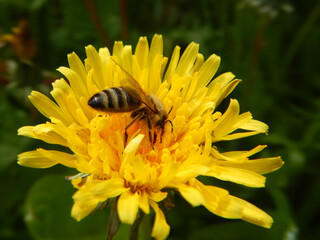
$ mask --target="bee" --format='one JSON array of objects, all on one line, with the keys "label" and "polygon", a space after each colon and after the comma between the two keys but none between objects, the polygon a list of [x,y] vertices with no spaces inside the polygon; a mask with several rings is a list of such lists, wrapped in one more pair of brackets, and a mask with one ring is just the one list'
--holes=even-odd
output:
[{"label": "bee", "polygon": [[133,77],[130,73],[129,73],[113,59],[109,58],[124,71],[128,78],[121,82],[122,86],[109,88],[101,91],[93,95],[88,101],[88,105],[94,109],[99,111],[117,113],[132,112],[131,115],[132,121],[125,126],[124,143],[125,146],[128,138],[127,129],[136,121],[146,120],[146,122],[148,129],[149,138],[152,149],[157,139],[157,131],[154,131],[154,134],[152,138],[152,130],[155,129],[160,131],[160,143],[162,142],[162,138],[165,131],[165,125],[168,121],[171,125],[171,133],[173,130],[173,123],[167,118],[173,107],[167,112],[161,100],[155,95],[151,93],[145,93],[140,85]]}]

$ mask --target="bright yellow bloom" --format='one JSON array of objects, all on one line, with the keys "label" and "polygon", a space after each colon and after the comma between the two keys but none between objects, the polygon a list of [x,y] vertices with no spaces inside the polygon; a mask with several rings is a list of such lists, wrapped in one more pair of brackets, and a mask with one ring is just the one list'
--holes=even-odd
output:
[{"label": "bright yellow bloom", "polygon": [[117,209],[120,220],[125,223],[132,224],[136,218],[139,209],[148,215],[151,207],[155,213],[155,219],[151,235],[157,239],[164,239],[168,236],[170,228],[158,203],[166,198],[168,188],[178,192],[193,206],[202,205],[215,214],[225,218],[240,219],[269,228],[273,221],[271,217],[255,206],[239,198],[229,195],[228,191],[214,186],[205,185],[198,180],[197,176],[208,176],[252,187],[264,187],[265,181],[263,174],[273,171],[281,167],[283,163],[280,157],[257,159],[248,158],[267,146],[259,146],[247,151],[235,151],[220,153],[213,143],[220,141],[231,140],[266,132],[268,128],[266,124],[253,119],[249,112],[240,114],[238,100],[232,99],[226,112],[222,113],[214,110],[240,81],[230,72],[222,74],[211,81],[220,63],[220,58],[212,54],[205,62],[203,56],[198,51],[199,45],[191,42],[180,58],[180,47],[176,46],[167,67],[168,59],[163,56],[163,36],[155,35],[149,48],[147,38],[141,37],[133,55],[131,46],[123,46],[123,42],[115,42],[112,57],[138,81],[146,93],[154,93],[162,102],[167,112],[173,107],[168,117],[172,122],[173,127],[167,122],[162,142],[157,141],[152,149],[148,135],[148,128],[145,121],[137,121],[128,130],[128,142],[124,144],[124,129],[132,119],[129,113],[115,113],[109,114],[96,111],[87,105],[89,98],[101,90],[115,86],[121,86],[120,82],[128,77],[125,72],[111,60],[108,48],[101,48],[98,53],[92,45],[86,48],[87,58],[83,64],[74,52],[68,56],[70,68],[62,67],[58,69],[69,80],[60,79],[55,81],[51,93],[55,103],[41,93],[33,91],[29,97],[31,101],[42,114],[51,121],[35,126],[26,126],[19,129],[19,135],[40,139],[51,144],[58,144],[69,148],[73,154],[57,151],[40,149],[20,154],[18,160],[19,164],[30,167],[45,168],[59,164],[76,169],[81,173],[88,174],[83,178],[79,177],[72,180],[74,187],[78,189],[73,198],[72,216],[79,221],[92,212],[98,204],[112,198],[118,197]]}]

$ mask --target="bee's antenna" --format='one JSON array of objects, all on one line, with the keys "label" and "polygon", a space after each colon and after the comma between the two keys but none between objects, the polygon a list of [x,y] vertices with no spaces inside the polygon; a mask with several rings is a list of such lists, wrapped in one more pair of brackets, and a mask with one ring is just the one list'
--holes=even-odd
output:
[{"label": "bee's antenna", "polygon": [[171,134],[173,131],[173,124],[171,120],[167,119],[166,118],[165,122],[169,122],[171,125]]},{"label": "bee's antenna", "polygon": [[[171,120],[167,119],[166,118],[165,122],[169,122],[171,125],[171,134],[173,131],[173,124]],[[168,116],[171,112],[173,108],[173,106],[171,106],[170,110],[168,111],[167,118]]]}]

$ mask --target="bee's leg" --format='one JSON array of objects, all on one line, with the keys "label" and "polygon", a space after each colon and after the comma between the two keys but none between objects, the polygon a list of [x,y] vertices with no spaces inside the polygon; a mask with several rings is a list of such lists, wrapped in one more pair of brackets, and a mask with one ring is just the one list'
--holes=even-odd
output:
[{"label": "bee's leg", "polygon": [[164,132],[164,130],[161,130],[160,139],[160,143],[162,143],[162,139]]},{"label": "bee's leg", "polygon": [[125,127],[124,140],[124,146],[126,146],[127,141],[128,137],[127,130],[135,121],[140,120],[145,116],[143,116],[144,114],[142,113],[138,113],[140,114],[137,114],[131,122]]},{"label": "bee's leg", "polygon": [[149,131],[149,138],[151,145],[152,149],[154,149],[153,145],[152,136],[152,124],[150,118],[146,117],[148,129]]},{"label": "bee's leg", "polygon": [[153,141],[153,145],[154,145],[157,139],[157,134],[155,130],[154,132]]}]

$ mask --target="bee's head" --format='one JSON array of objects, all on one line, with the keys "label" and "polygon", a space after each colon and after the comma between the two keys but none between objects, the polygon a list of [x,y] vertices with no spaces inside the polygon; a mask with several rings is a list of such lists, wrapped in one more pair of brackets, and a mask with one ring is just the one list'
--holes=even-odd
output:
[{"label": "bee's head", "polygon": [[168,119],[168,115],[169,115],[173,107],[174,106],[172,106],[168,113],[169,114],[164,114],[160,116],[159,120],[156,122],[155,126],[160,129],[161,132],[160,137],[160,142],[162,142],[162,137],[165,131],[165,126],[166,122],[169,122],[171,125],[171,134],[173,131],[173,125],[172,121]]}]

